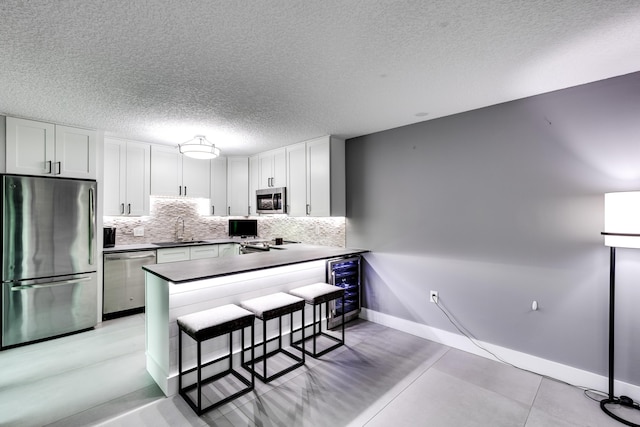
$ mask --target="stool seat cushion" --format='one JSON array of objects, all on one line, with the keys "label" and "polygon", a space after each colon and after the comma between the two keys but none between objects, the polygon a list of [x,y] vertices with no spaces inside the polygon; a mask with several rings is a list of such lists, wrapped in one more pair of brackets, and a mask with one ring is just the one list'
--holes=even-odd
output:
[{"label": "stool seat cushion", "polygon": [[218,307],[182,316],[177,319],[179,327],[196,340],[201,341],[239,329],[252,325],[255,318],[253,313],[234,304],[229,304]]},{"label": "stool seat cushion", "polygon": [[304,308],[305,302],[303,299],[283,292],[278,292],[276,293],[243,301],[239,304],[244,308],[254,313],[257,318],[264,319],[269,319],[300,310]]},{"label": "stool seat cushion", "polygon": [[290,290],[289,293],[293,295],[304,299],[308,303],[316,305],[325,302],[337,299],[342,297],[344,293],[344,289],[337,286],[330,285],[326,283],[317,283],[308,285]]}]

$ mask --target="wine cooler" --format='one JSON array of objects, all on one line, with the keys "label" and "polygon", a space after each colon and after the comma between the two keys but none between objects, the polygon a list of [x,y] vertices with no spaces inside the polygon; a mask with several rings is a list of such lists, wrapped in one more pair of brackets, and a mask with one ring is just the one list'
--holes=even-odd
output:
[{"label": "wine cooler", "polygon": [[359,316],[361,304],[360,291],[360,264],[361,260],[360,256],[353,256],[353,257],[334,259],[327,261],[327,282],[332,285],[341,287],[345,290],[344,307],[340,299],[336,300],[331,304],[330,315],[328,319],[328,327],[333,328],[341,324],[343,310],[345,316],[344,318],[346,322]]}]

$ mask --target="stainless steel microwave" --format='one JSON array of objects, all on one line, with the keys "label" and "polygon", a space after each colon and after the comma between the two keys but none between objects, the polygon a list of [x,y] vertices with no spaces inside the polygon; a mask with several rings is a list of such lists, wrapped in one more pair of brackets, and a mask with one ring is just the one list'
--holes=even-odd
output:
[{"label": "stainless steel microwave", "polygon": [[286,213],[286,187],[281,187],[277,188],[272,188],[256,190],[256,212],[262,214],[282,214]]}]

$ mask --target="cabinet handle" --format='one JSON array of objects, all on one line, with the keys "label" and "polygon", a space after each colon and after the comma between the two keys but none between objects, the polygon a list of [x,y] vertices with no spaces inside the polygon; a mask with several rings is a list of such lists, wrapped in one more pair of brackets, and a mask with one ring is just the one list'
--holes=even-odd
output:
[{"label": "cabinet handle", "polygon": [[46,165],[45,169],[45,173],[47,174],[51,174],[52,172],[52,161],[46,161],[45,164]]},{"label": "cabinet handle", "polygon": [[129,202],[128,206],[128,210],[127,214],[129,214],[130,216],[131,212],[131,205]]},{"label": "cabinet handle", "polygon": [[213,204],[211,207],[211,214],[214,215],[215,213],[215,208]]},{"label": "cabinet handle", "polygon": [[184,186],[184,195],[187,196],[187,186]]},{"label": "cabinet handle", "polygon": [[230,211],[231,209],[229,205],[228,210],[228,215],[230,215]]},{"label": "cabinet handle", "polygon": [[306,204],[306,215],[310,215],[310,204]]},{"label": "cabinet handle", "polygon": [[123,214],[125,213],[125,207],[123,202],[121,205],[121,210],[120,208],[121,214]]},{"label": "cabinet handle", "polygon": [[56,164],[57,172],[54,174],[60,175],[61,173],[61,162],[56,162]]},{"label": "cabinet handle", "polygon": [[181,197],[182,193],[182,186],[179,186],[179,194]]}]

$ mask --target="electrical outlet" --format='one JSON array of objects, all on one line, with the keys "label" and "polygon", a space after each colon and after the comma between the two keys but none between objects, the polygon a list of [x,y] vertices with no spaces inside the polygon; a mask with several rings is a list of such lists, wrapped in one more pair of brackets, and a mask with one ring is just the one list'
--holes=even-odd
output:
[{"label": "electrical outlet", "polygon": [[438,303],[438,293],[439,292],[431,290],[433,291],[430,291],[430,302],[433,303]]}]

